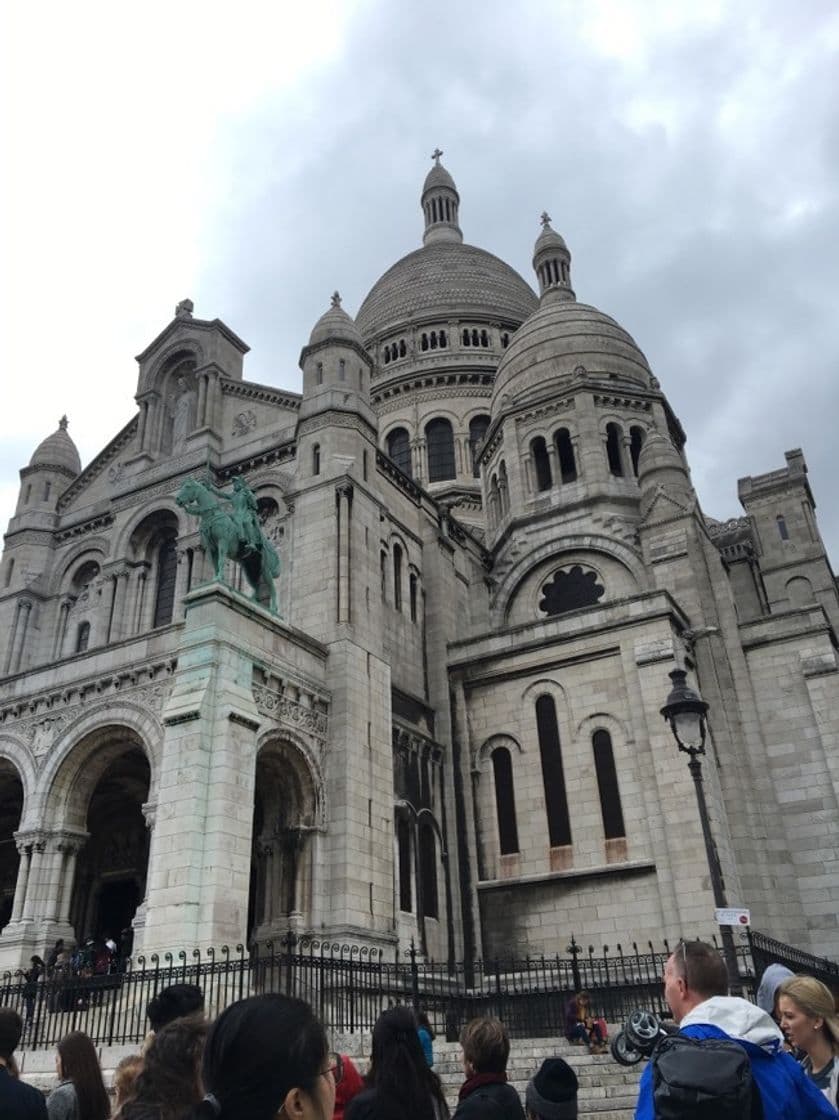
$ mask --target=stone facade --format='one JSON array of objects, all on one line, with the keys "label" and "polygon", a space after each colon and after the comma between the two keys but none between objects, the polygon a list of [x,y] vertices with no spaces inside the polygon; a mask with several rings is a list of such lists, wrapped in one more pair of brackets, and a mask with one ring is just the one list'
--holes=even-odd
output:
[{"label": "stone facade", "polygon": [[[839,791],[839,676],[836,653],[839,602],[801,452],[788,452],[785,468],[738,483],[745,517],[721,523],[703,515],[690,479],[683,431],[641,350],[620,325],[574,296],[569,250],[546,218],[533,255],[540,296],[500,259],[462,242],[457,187],[438,160],[423,186],[424,244],[384,273],[352,320],[335,296],[301,353],[302,395],[244,380],[245,344],[222,321],[197,319],[190,300],[138,358],[137,414],[83,470],[64,418],[26,465],[0,568],[0,962],[13,968],[57,939],[121,934],[146,954],[283,937],[289,931],[396,951],[412,941],[430,958],[563,951],[572,932],[587,944],[711,933],[714,904],[691,777],[660,714],[671,668],[684,665],[710,706],[704,773],[711,821],[731,904],[748,905],[760,930],[819,953],[839,954],[839,869],[835,848]],[[225,584],[211,582],[196,525],[173,500],[182,481],[210,473],[218,486],[242,474],[257,496],[263,528],[280,552],[279,617],[246,597],[232,565]]]}]

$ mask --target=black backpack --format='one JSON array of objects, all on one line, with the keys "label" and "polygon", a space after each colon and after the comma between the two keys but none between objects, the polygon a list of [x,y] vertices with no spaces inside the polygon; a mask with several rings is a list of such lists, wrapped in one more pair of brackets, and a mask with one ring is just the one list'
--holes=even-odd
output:
[{"label": "black backpack", "polygon": [[734,1040],[713,1038],[699,1040],[679,1034],[663,1038],[657,1045],[651,1057],[654,1112],[656,1120],[762,1120],[764,1114],[759,1091],[753,1080],[750,1059],[744,1048]]}]

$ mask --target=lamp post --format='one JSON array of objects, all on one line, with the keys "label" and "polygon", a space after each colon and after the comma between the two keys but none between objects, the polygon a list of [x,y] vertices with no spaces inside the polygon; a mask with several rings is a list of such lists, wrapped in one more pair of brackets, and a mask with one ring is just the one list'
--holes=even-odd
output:
[{"label": "lamp post", "polygon": [[[669,675],[673,686],[660,712],[671,728],[679,750],[689,755],[688,766],[693,779],[715,904],[716,908],[724,908],[728,905],[718,852],[712,836],[702,774],[700,756],[705,754],[707,704],[696,691],[687,684],[687,672],[682,669],[675,669]],[[720,926],[721,936],[730,989],[738,993],[741,989],[735,944],[730,926]]]}]

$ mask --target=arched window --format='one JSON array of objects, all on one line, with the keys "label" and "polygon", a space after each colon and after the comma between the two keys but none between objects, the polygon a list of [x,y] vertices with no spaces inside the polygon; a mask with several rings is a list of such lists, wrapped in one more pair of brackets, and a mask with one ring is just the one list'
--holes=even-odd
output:
[{"label": "arched window", "polygon": [[401,339],[399,343],[399,356],[402,357],[406,356],[407,350],[405,339]]},{"label": "arched window", "polygon": [[445,330],[441,330],[439,333],[439,344],[440,348],[447,348],[447,338]]},{"label": "arched window", "polygon": [[621,442],[621,431],[617,424],[610,422],[606,428],[606,436],[607,434],[606,446],[608,466],[611,474],[617,477],[622,477],[624,473],[620,444]]},{"label": "arched window", "polygon": [[430,421],[425,427],[428,461],[428,477],[430,482],[452,479],[456,477],[454,439],[452,425],[447,419],[439,418]]},{"label": "arched window", "polygon": [[436,837],[433,824],[426,818],[421,820],[418,830],[419,856],[423,912],[425,917],[438,919],[439,911],[437,872]]},{"label": "arched window", "polygon": [[338,368],[339,380],[344,381],[346,378],[346,363],[344,359],[340,359],[338,364]]},{"label": "arched window", "polygon": [[478,459],[478,450],[484,439],[489,426],[490,420],[489,415],[479,415],[471,419],[469,425],[469,436],[472,464],[472,469],[473,477],[478,478],[480,473]]},{"label": "arched window", "polygon": [[380,554],[380,568],[381,596],[383,601],[386,601],[387,597],[387,552],[383,549]]},{"label": "arched window", "polygon": [[427,351],[429,347],[428,335],[424,332],[421,337],[421,351]]},{"label": "arched window", "polygon": [[537,491],[545,491],[551,489],[552,483],[551,468],[545,439],[540,436],[531,441],[530,449],[534,468],[536,487]]},{"label": "arched window", "polygon": [[401,471],[409,477],[412,477],[410,441],[408,431],[401,427],[395,429],[388,434],[386,444],[388,456]]},{"label": "arched window", "polygon": [[28,504],[30,500],[31,496],[31,491],[32,487],[31,484],[27,484],[24,496],[24,505]]},{"label": "arched window", "polygon": [[430,335],[430,345],[431,349],[437,349],[437,332],[432,331]]},{"label": "arched window", "polygon": [[402,566],[403,554],[401,546],[395,542],[393,549],[393,570],[394,592],[394,606],[396,610],[401,611],[402,607]]},{"label": "arched window", "polygon": [[468,329],[464,329],[462,333],[462,341],[463,345],[468,347],[470,344],[470,335]]},{"label": "arched window", "polygon": [[479,346],[479,333],[477,329],[473,329],[471,333],[471,342],[473,346]]},{"label": "arched window", "polygon": [[577,480],[577,470],[574,449],[569,430],[561,427],[555,434],[555,444],[561,482],[565,484]]},{"label": "arched window", "polygon": [[554,699],[549,695],[541,695],[536,702],[536,715],[550,847],[571,845],[571,831],[558,727]]},{"label": "arched window", "polygon": [[7,563],[5,582],[5,587],[9,587],[11,583],[14,570],[15,562],[15,558],[10,558]]},{"label": "arched window", "polygon": [[417,623],[417,602],[418,580],[417,575],[412,572],[409,576],[409,596],[410,618],[413,623]]},{"label": "arched window", "polygon": [[489,346],[489,341],[487,331],[483,329],[480,335],[480,345],[485,348]]},{"label": "arched window", "polygon": [[169,624],[173,619],[177,564],[176,538],[168,535],[159,545],[157,555],[157,579],[153,621],[152,625],[156,627]]},{"label": "arched window", "polygon": [[493,475],[490,483],[489,504],[489,510],[491,519],[496,525],[501,516],[500,495],[498,480],[497,475]]},{"label": "arched window", "polygon": [[519,851],[511,757],[509,750],[503,746],[493,750],[492,757],[500,852],[503,855],[514,853]]},{"label": "arched window", "polygon": [[321,467],[320,450],[320,445],[316,443],[312,448],[312,473],[314,476],[319,475]]},{"label": "arched window", "polygon": [[[318,362],[316,366],[316,384],[321,385],[323,382],[323,362]],[[386,351],[386,356],[385,360],[387,361],[387,348]]]},{"label": "arched window", "polygon": [[391,357],[390,345],[386,345],[384,349],[384,363],[389,364]]},{"label": "arched window", "polygon": [[645,433],[643,429],[637,426],[630,427],[630,454],[634,475],[638,477],[638,469],[640,453],[643,446]]},{"label": "arched window", "polygon": [[789,534],[784,515],[778,515],[776,518],[776,522],[781,540],[785,540],[785,541],[789,539]]},{"label": "arched window", "polygon": [[509,344],[509,333],[504,331],[501,335],[500,339],[502,347],[506,349]]},{"label": "arched window", "polygon": [[44,485],[43,500],[45,501],[49,500],[51,491],[51,481],[46,481]]},{"label": "arched window", "polygon": [[88,648],[91,628],[89,622],[85,621],[80,624],[78,628],[75,647],[75,652],[85,652]]},{"label": "arched window", "polygon": [[399,883],[399,907],[401,911],[410,913],[413,909],[412,890],[412,862],[410,825],[405,816],[400,816],[396,821]]},{"label": "arched window", "polygon": [[606,840],[625,837],[625,829],[611,738],[606,730],[598,730],[593,733],[592,742],[595,768]]}]

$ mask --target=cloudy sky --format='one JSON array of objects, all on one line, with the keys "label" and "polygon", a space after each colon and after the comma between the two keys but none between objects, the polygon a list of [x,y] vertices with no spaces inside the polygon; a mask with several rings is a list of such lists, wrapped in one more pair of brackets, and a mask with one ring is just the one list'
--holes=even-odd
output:
[{"label": "cloudy sky", "polygon": [[576,294],[616,317],[636,337],[686,428],[694,477],[706,512],[718,517],[736,515],[736,478],[784,466],[784,450],[804,446],[825,538],[839,561],[839,505],[834,448],[839,402],[837,259],[839,247],[839,11],[834,0],[667,0],[550,0],[435,0],[179,3],[10,2],[0,17],[3,116],[2,373],[0,380],[0,520],[4,525],[16,501],[18,469],[66,410],[84,463],[133,415],[137,354],[167,324],[179,299],[192,297],[198,317],[221,317],[251,345],[246,377],[298,390],[300,349],[336,286],[353,314],[377,276],[421,241],[420,188],[437,144],[459,187],[464,238],[503,257],[531,281],[530,256],[545,207],[571,247]]}]

